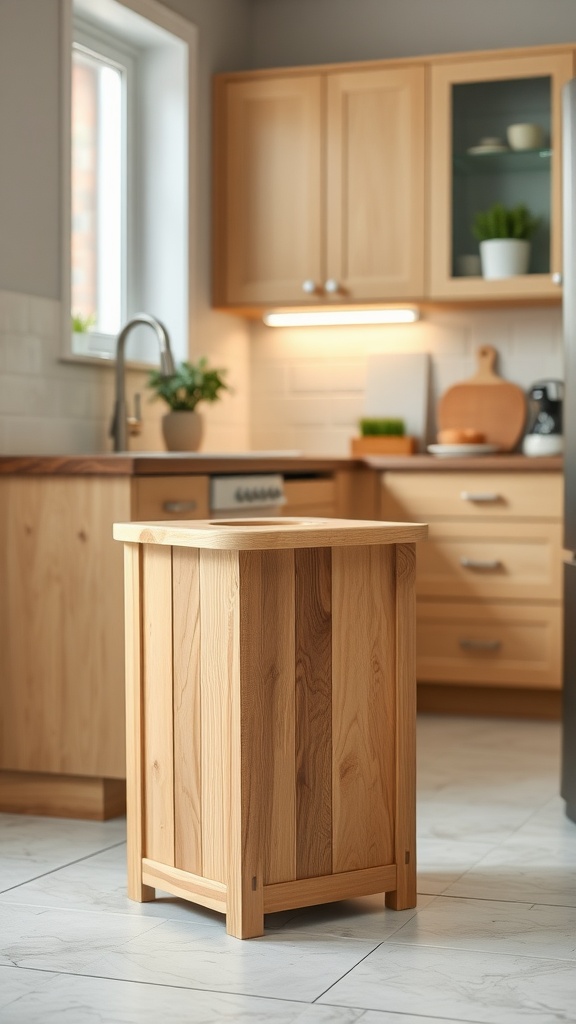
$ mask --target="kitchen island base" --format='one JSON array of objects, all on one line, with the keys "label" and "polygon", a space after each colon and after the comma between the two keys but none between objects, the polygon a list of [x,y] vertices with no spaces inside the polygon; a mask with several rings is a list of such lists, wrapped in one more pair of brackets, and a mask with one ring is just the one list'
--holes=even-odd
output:
[{"label": "kitchen island base", "polygon": [[265,913],[382,892],[387,906],[405,910],[416,903],[415,816],[415,684],[414,599],[415,542],[425,536],[425,526],[344,520],[286,519],[220,523],[116,524],[114,536],[125,544],[127,684],[128,894],[137,901],[151,900],[157,888],[225,914],[228,933],[241,938],[263,935]]}]

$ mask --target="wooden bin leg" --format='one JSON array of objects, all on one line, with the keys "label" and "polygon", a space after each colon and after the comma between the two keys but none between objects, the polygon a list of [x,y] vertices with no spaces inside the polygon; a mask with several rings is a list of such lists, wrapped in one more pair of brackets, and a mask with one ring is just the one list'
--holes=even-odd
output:
[{"label": "wooden bin leg", "polygon": [[233,661],[232,676],[230,823],[228,892],[226,920],[227,933],[239,938],[257,937],[264,934],[262,847],[263,843],[263,788],[264,776],[262,731],[263,727],[261,640],[265,626],[262,620],[262,552],[240,551],[238,563],[239,583],[236,616],[238,631],[236,648],[237,654]]},{"label": "wooden bin leg", "polygon": [[398,910],[408,909],[416,906],[417,898],[416,873],[416,692],[415,617],[415,544],[397,545],[396,556],[396,703],[395,742],[396,757],[394,809],[395,833],[395,859],[397,867],[397,889],[386,894],[386,906]]},{"label": "wooden bin leg", "polygon": [[142,742],[143,735],[142,722],[142,632],[141,628],[142,610],[142,596],[141,545],[136,543],[126,543],[124,549],[125,577],[126,681],[127,799],[127,890],[129,899],[139,902],[155,900],[155,889],[142,883],[143,827]]}]

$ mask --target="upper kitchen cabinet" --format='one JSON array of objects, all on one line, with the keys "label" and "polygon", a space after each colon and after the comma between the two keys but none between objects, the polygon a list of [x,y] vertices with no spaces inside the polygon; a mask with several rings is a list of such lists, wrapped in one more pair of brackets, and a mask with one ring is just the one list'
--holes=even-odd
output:
[{"label": "upper kitchen cabinet", "polygon": [[298,73],[218,76],[215,85],[215,228],[214,299],[216,306],[237,308],[401,300],[422,296],[424,284],[424,96],[425,74],[423,66],[413,65]]},{"label": "upper kitchen cabinet", "polygon": [[[459,61],[435,60],[430,67],[430,97],[429,268],[428,291],[432,299],[448,300],[541,299],[560,296],[557,277],[561,272],[561,89],[573,73],[573,52],[552,50],[510,52],[492,56],[468,54]],[[508,207],[524,204],[540,222],[532,241],[528,274],[500,279],[484,279],[469,257],[478,254],[478,244],[471,231],[476,212],[489,209],[496,202]],[[507,142],[507,129],[511,124],[538,124],[543,131],[542,143],[535,149],[510,149]]]}]

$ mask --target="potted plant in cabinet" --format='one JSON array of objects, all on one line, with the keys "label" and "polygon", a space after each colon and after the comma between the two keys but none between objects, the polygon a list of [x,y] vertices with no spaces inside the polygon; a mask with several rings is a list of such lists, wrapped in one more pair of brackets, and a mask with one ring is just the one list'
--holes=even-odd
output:
[{"label": "potted plant in cabinet", "polygon": [[167,450],[172,451],[196,451],[200,447],[203,431],[203,420],[196,407],[202,402],[213,402],[221,399],[221,391],[231,391],[224,380],[225,370],[209,368],[207,358],[201,357],[196,364],[185,361],[178,366],[175,373],[167,376],[159,370],[152,371],[149,376],[147,385],[154,393],[153,397],[159,397],[167,403],[169,410],[162,418],[162,431]]},{"label": "potted plant in cabinet", "polygon": [[492,280],[527,274],[530,260],[531,239],[540,222],[538,218],[533,217],[527,207],[522,204],[512,208],[507,208],[498,202],[486,211],[480,211],[476,214],[471,230],[479,242],[482,274],[485,279]]}]

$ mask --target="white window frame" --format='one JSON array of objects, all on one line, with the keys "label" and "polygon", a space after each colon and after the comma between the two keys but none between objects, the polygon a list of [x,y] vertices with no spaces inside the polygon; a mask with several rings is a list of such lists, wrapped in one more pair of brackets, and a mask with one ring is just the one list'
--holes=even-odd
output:
[{"label": "white window frame", "polygon": [[[100,10],[120,25],[124,8],[129,18],[131,12],[184,43],[186,47],[188,72],[187,101],[187,171],[186,179],[187,209],[184,244],[187,249],[187,264],[184,284],[185,298],[181,318],[181,331],[177,342],[172,338],[175,358],[179,361],[189,357],[190,337],[194,337],[195,309],[197,196],[197,107],[198,31],[195,25],[153,0],[84,0],[84,4],[91,13]],[[105,25],[102,34],[98,26],[79,24],[85,21],[75,8],[82,0],[61,0],[62,75],[62,245],[61,249],[62,341],[61,358],[67,361],[80,362],[97,366],[114,366],[115,360],[110,337],[102,336],[102,349],[98,350],[99,336],[92,332],[91,343],[97,350],[84,353],[74,352],[71,326],[71,254],[70,249],[71,227],[71,96],[72,47],[75,36],[75,21],[79,27],[79,39],[85,27],[88,34],[85,38],[107,38],[109,25]],[[156,355],[140,357],[136,330],[135,344],[131,337],[127,351],[127,361],[131,366],[148,368],[156,361]],[[131,307],[135,288],[128,269],[125,290],[128,303],[128,316],[141,310]],[[128,187],[128,196],[133,208],[128,210],[128,216],[134,225],[138,215],[136,205],[138,201],[136,188]],[[121,62],[134,54],[133,48],[123,37],[116,48]],[[134,233],[128,240],[128,264],[134,263],[130,256],[130,245],[134,246],[136,258],[140,241]],[[143,305],[143,311],[158,315],[158,310],[147,308]],[[153,341],[147,334],[144,328],[142,341]],[[130,135],[127,145],[132,146],[135,140]],[[137,61],[133,73],[138,74]],[[129,125],[134,120],[128,116]],[[114,23],[109,30],[114,32]],[[159,315],[166,322],[167,317]]]}]

